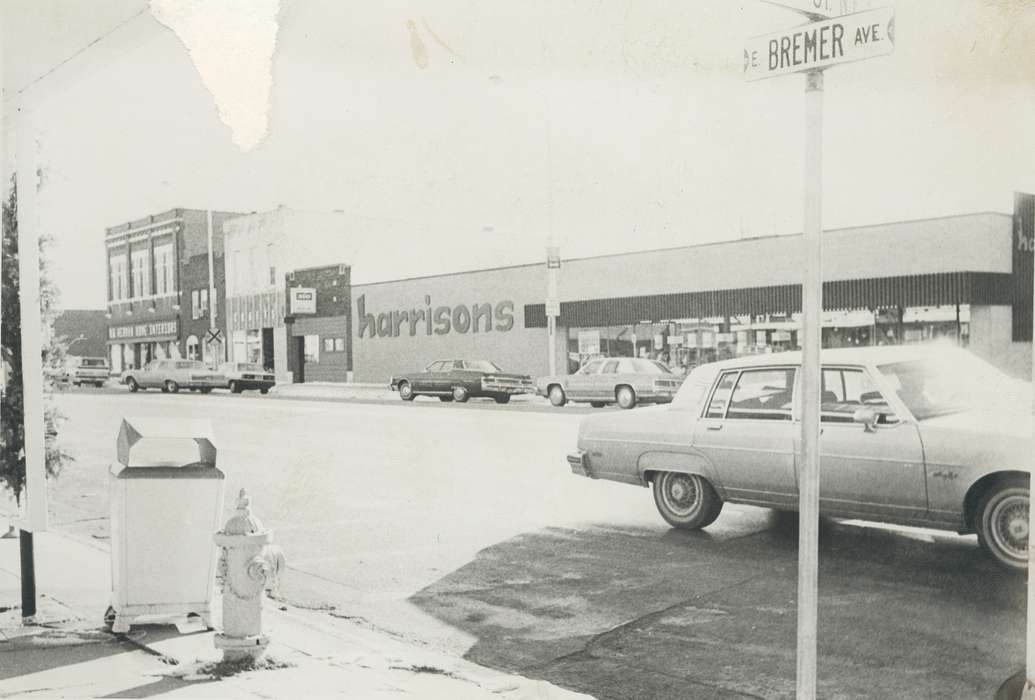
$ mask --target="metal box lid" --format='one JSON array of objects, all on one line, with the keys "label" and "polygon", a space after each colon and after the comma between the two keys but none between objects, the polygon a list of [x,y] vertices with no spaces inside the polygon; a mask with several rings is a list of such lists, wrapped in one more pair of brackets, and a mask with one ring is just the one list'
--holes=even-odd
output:
[{"label": "metal box lid", "polygon": [[211,424],[209,420],[179,419],[123,418],[116,443],[116,460],[111,467],[111,473],[122,477],[139,476],[158,476],[158,469],[165,476],[172,478],[192,476],[205,478],[204,472],[210,472],[213,479],[222,474],[216,468],[217,450],[214,444]]}]

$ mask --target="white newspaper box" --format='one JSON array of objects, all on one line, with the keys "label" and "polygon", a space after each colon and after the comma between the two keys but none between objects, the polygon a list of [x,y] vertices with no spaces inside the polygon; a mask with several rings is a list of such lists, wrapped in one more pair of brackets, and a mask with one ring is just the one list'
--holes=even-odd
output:
[{"label": "white newspaper box", "polygon": [[143,622],[176,622],[192,614],[199,615],[206,626],[211,628],[211,608],[216,554],[212,536],[219,529],[223,503],[224,475],[216,466],[216,450],[209,421],[196,420],[123,419],[117,440],[117,457],[110,470],[111,581],[112,587],[111,605],[105,616],[115,632],[127,632],[132,624]]}]

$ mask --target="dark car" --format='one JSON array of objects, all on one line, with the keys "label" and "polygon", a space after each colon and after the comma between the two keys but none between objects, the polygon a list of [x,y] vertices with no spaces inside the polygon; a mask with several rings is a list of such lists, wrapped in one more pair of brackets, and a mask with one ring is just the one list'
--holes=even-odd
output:
[{"label": "dark car", "polygon": [[265,370],[260,364],[243,362],[230,362],[222,364],[219,370],[226,380],[225,386],[233,393],[240,393],[246,390],[257,390],[266,395],[275,384],[275,376],[273,372]]},{"label": "dark car", "polygon": [[397,390],[404,401],[411,401],[418,395],[438,396],[441,401],[465,402],[472,397],[488,397],[503,405],[508,402],[513,394],[535,394],[535,386],[530,376],[505,372],[492,362],[484,360],[439,360],[428,365],[424,371],[392,377],[390,385],[393,390]]}]

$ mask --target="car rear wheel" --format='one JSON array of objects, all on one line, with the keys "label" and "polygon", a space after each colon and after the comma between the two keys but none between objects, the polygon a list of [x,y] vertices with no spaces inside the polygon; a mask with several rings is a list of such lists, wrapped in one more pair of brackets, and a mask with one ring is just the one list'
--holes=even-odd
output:
[{"label": "car rear wheel", "polygon": [[635,392],[629,385],[621,385],[616,390],[616,400],[619,406],[624,409],[631,409],[635,407],[637,400]]},{"label": "car rear wheel", "polygon": [[405,401],[412,401],[415,397],[412,387],[409,382],[403,381],[398,384],[398,391],[401,399]]},{"label": "car rear wheel", "polygon": [[553,406],[564,406],[567,400],[564,390],[560,385],[553,385],[549,388],[548,395]]},{"label": "car rear wheel", "polygon": [[211,393],[212,389],[211,387],[204,387],[199,389],[200,393],[207,394]]},{"label": "car rear wheel", "polygon": [[125,380],[130,392],[137,392],[140,388],[136,380],[132,377],[129,377]]},{"label": "car rear wheel", "polygon": [[1023,479],[1010,479],[998,483],[981,498],[977,509],[976,528],[980,545],[1001,565],[1012,570],[1026,570],[1028,557],[1029,517],[1029,488]]},{"label": "car rear wheel", "polygon": [[461,386],[455,386],[452,390],[452,396],[455,401],[461,403],[466,402],[469,398],[469,392],[465,387]]},{"label": "car rear wheel", "polygon": [[167,380],[164,385],[167,392],[172,393],[176,393],[179,391],[179,387],[178,383],[172,380]]},{"label": "car rear wheel", "polygon": [[508,404],[512,396],[508,395],[500,395],[495,397],[494,396],[496,403],[501,404]]},{"label": "car rear wheel", "polygon": [[260,391],[261,394],[265,395],[269,393],[269,388],[261,388]]},{"label": "car rear wheel", "polygon": [[673,472],[662,472],[654,477],[653,488],[654,498],[660,514],[673,527],[689,530],[699,529],[713,523],[721,511],[723,503],[709,482],[699,475]]}]

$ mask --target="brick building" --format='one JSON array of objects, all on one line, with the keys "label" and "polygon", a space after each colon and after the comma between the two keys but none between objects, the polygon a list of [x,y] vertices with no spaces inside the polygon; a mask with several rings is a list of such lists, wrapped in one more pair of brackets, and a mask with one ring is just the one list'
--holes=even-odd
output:
[{"label": "brick building", "polygon": [[350,267],[342,264],[311,268],[290,272],[286,277],[285,294],[288,310],[285,322],[288,337],[287,352],[287,364],[294,381],[347,381],[352,369]]},{"label": "brick building", "polygon": [[167,357],[188,357],[215,362],[225,360],[225,343],[206,343],[205,336],[213,320],[222,338],[226,337],[223,224],[239,214],[228,212],[212,212],[212,265],[215,281],[213,294],[209,289],[209,251],[208,212],[202,210],[174,209],[106,229],[105,237],[108,293],[107,332],[108,355],[114,374],[128,367],[140,367],[152,359]]}]

